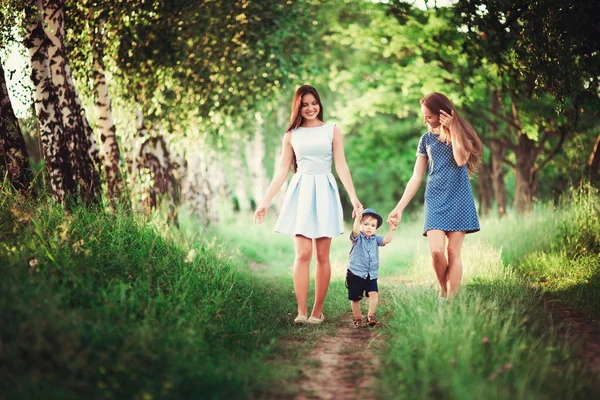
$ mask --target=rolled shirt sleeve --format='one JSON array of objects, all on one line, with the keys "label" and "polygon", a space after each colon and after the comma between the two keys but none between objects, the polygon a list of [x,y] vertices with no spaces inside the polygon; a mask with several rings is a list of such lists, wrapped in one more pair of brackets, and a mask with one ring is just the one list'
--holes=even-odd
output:
[{"label": "rolled shirt sleeve", "polygon": [[427,133],[425,133],[421,138],[419,143],[418,146],[416,154],[417,157],[421,157],[428,158],[427,152],[426,149],[426,137]]}]

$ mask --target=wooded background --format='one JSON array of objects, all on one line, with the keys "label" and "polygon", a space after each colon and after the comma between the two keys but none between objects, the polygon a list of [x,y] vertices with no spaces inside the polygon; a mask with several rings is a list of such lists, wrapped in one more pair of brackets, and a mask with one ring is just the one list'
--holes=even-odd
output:
[{"label": "wooded background", "polygon": [[[359,197],[364,205],[384,211],[394,206],[411,174],[419,136],[425,131],[418,100],[429,91],[445,92],[462,115],[473,124],[485,145],[484,162],[472,182],[480,214],[528,211],[536,201],[554,199],[582,180],[599,185],[600,129],[600,4],[596,1],[463,0],[443,7],[432,0],[419,7],[409,1],[374,2],[361,0],[295,1],[79,0],[11,0],[0,4],[0,68],[12,51],[19,51],[28,60],[26,80],[9,80],[16,70],[0,69],[0,172],[4,185],[10,184],[29,197],[48,189],[59,202],[150,210],[163,206],[175,224],[179,208],[192,213],[204,224],[217,223],[222,211],[250,211],[265,193],[280,153],[281,138],[289,120],[291,101],[296,87],[310,83],[320,91],[326,120],[338,123],[345,135],[345,151]],[[15,98],[30,110],[20,119],[14,115]]]}]

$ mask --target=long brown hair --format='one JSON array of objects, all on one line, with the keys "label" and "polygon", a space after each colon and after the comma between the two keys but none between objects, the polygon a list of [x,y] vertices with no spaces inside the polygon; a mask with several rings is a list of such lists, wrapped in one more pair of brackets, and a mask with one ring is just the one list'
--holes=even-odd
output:
[{"label": "long brown hair", "polygon": [[434,92],[427,95],[420,100],[420,104],[423,105],[432,113],[439,116],[441,109],[453,117],[453,122],[449,129],[443,127],[440,137],[443,140],[450,140],[453,136],[456,140],[459,150],[463,152],[467,159],[467,168],[469,173],[475,172],[481,160],[483,151],[483,146],[481,140],[479,139],[475,130],[468,122],[461,117],[453,106],[450,100],[443,93]]},{"label": "long brown hair", "polygon": [[[321,102],[320,97],[316,89],[309,85],[303,85],[298,88],[295,93],[293,99],[290,120],[289,124],[285,132],[298,128],[303,122],[303,118],[301,114],[302,104],[302,99],[304,95],[311,94],[315,97],[319,105],[319,112],[316,118],[323,122],[323,107]],[[296,172],[297,168],[297,164],[295,152],[293,156],[292,170]]]}]

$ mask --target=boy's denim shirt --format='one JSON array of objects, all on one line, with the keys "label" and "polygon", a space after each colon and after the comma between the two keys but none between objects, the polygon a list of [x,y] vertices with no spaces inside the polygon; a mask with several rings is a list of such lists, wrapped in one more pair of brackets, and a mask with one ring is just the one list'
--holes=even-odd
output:
[{"label": "boy's denim shirt", "polygon": [[349,255],[349,264],[348,269],[355,275],[365,279],[366,279],[368,275],[371,280],[378,278],[379,262],[379,255],[378,246],[384,246],[382,236],[374,235],[368,238],[360,231],[358,235],[355,239],[350,232],[350,239],[352,242],[352,246]]}]

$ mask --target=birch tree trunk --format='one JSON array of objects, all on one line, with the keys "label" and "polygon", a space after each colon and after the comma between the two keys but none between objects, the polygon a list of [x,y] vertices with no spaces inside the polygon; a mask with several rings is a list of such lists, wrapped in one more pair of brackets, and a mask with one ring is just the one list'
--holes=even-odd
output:
[{"label": "birch tree trunk", "polygon": [[34,103],[40,130],[40,137],[43,155],[48,172],[51,190],[55,198],[60,202],[64,202],[67,197],[75,194],[75,186],[64,139],[64,134],[60,112],[57,107],[56,90],[51,79],[50,62],[48,54],[48,39],[44,29],[42,0],[33,0],[26,8],[26,18],[30,21],[25,38],[24,43],[28,49],[32,68],[31,78],[35,89],[34,94]]},{"label": "birch tree trunk", "polygon": [[144,184],[142,198],[144,207],[148,213],[153,209],[157,208],[161,201],[167,201],[169,212],[168,220],[177,226],[177,214],[178,194],[177,183],[175,179],[168,149],[166,142],[162,136],[154,136],[149,138],[142,144],[138,155],[137,170],[141,175],[141,179]]},{"label": "birch tree trunk", "polygon": [[0,182],[2,182],[7,174],[8,179],[16,190],[23,194],[29,191],[31,187],[32,174],[29,165],[29,159],[24,139],[17,119],[14,113],[10,100],[1,59],[0,60]]},{"label": "birch tree trunk", "polygon": [[201,224],[205,226],[218,222],[218,207],[217,191],[215,186],[212,182],[211,170],[210,166],[212,162],[208,154],[200,151],[197,151],[187,155],[188,171],[184,192],[186,201],[190,206],[194,215],[199,219]]},{"label": "birch tree trunk", "polygon": [[250,177],[252,189],[252,196],[255,206],[259,203],[266,192],[268,184],[266,174],[266,170],[263,164],[265,156],[264,130],[263,121],[261,113],[256,113],[255,117],[257,122],[255,131],[251,140],[246,143],[246,159],[250,173]]},{"label": "birch tree trunk", "polygon": [[77,192],[85,204],[98,203],[101,197],[98,150],[95,141],[93,133],[82,108],[80,100],[73,83],[72,76],[68,62],[65,44],[64,15],[64,0],[44,0],[44,20],[47,25],[46,34],[51,43],[48,48],[48,54],[50,61],[50,77],[56,90],[59,109],[69,154],[73,180],[77,186]]},{"label": "birch tree trunk", "polygon": [[123,182],[120,164],[120,152],[115,132],[115,127],[112,116],[111,109],[111,104],[108,87],[106,82],[104,60],[103,62],[105,41],[104,28],[104,21],[100,20],[98,24],[97,31],[93,41],[94,45],[93,57],[94,61],[94,79],[96,99],[96,106],[99,117],[97,122],[99,128],[101,149],[103,157],[104,170],[108,196],[112,205],[117,202],[121,195],[121,189]]},{"label": "birch tree trunk", "polygon": [[234,138],[232,142],[232,166],[234,170],[235,178],[235,193],[238,205],[240,211],[246,211],[250,210],[251,206],[247,190],[247,184],[245,170],[243,160],[243,156],[240,151],[240,138]]},{"label": "birch tree trunk", "polygon": [[[271,204],[276,208],[277,212],[280,210],[283,202],[289,181],[286,179],[280,189],[275,196]],[[277,126],[281,126],[283,131],[286,127],[286,114],[288,110],[283,107],[279,107],[277,114]],[[276,147],[274,158],[274,171],[273,176],[278,172],[280,164],[281,152],[280,141],[279,143],[279,147]]]}]

